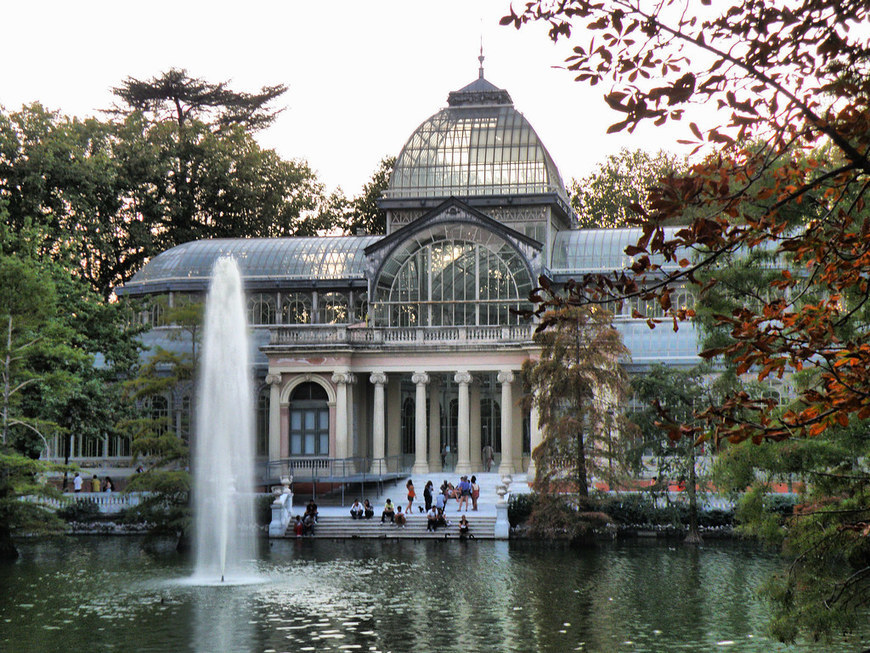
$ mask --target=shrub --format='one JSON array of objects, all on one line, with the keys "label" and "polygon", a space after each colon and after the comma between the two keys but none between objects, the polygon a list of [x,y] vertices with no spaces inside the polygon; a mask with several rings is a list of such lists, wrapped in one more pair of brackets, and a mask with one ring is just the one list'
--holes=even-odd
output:
[{"label": "shrub", "polygon": [[511,527],[515,527],[526,522],[534,509],[538,499],[537,494],[511,494],[508,503],[508,519]]},{"label": "shrub", "polygon": [[74,501],[61,508],[57,511],[57,515],[67,522],[87,522],[96,521],[100,516],[100,510],[98,504],[94,501],[90,499],[83,499]]}]

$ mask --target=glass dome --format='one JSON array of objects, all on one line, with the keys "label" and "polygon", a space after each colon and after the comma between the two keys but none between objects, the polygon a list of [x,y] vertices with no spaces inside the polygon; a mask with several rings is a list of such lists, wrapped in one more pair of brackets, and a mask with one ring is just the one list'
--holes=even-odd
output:
[{"label": "glass dome", "polygon": [[239,264],[245,282],[302,279],[321,280],[364,279],[365,258],[364,249],[383,236],[341,236],[262,239],[213,239],[188,242],[161,253],[147,264],[119,292],[123,294],[135,294],[182,285],[189,286],[191,282],[201,282],[204,288],[207,284],[215,261],[222,256],[232,256]]},{"label": "glass dome", "polygon": [[460,90],[450,93],[448,100],[449,106],[423,122],[412,135],[398,156],[386,195],[388,199],[431,197],[465,197],[555,193],[567,204],[568,200],[561,177],[550,155],[525,117],[513,107],[509,94],[481,78]]}]

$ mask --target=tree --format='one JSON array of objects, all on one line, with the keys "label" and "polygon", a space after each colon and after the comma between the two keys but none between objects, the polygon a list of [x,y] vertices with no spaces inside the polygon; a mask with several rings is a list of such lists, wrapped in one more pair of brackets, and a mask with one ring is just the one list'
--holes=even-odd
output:
[{"label": "tree", "polygon": [[[797,398],[783,410],[771,410],[771,401],[739,387],[701,414],[709,425],[686,425],[684,436],[696,439],[708,428],[714,441],[778,441],[819,436],[870,419],[870,333],[866,312],[870,290],[870,224],[865,195],[870,184],[870,131],[866,127],[870,89],[870,47],[865,36],[870,7],[856,0],[792,0],[778,4],[750,0],[692,3],[682,0],[647,3],[631,0],[567,0],[556,3],[533,1],[502,20],[517,27],[535,19],[548,22],[552,39],[576,38],[581,29],[592,34],[588,42],[575,45],[567,66],[580,82],[612,84],[604,99],[621,117],[608,131],[633,130],[648,120],[658,125],[694,116],[697,105],[718,106],[722,115],[688,122],[685,141],[705,155],[686,172],[664,179],[642,204],[634,205],[643,237],[626,252],[636,258],[630,275],[585,280],[571,285],[567,296],[551,304],[595,305],[653,291],[676,325],[695,312],[671,307],[670,295],[673,284],[693,284],[703,293],[715,285],[728,257],[736,252],[766,249],[776,255],[768,288],[730,313],[712,316],[728,332],[730,340],[703,353],[709,358],[730,363],[738,376],[750,374],[759,382],[800,372]],[[865,489],[870,479],[865,441],[860,464],[845,474],[834,465],[825,471],[850,490],[831,494],[812,511],[824,520],[828,555],[836,552],[849,566],[834,573],[816,553],[822,549],[805,540],[799,559],[810,571],[826,579],[825,583],[792,582],[778,603],[793,629],[779,628],[787,636],[802,627],[819,636],[844,619],[812,620],[799,606],[813,605],[842,617],[870,599],[870,567],[867,563],[870,508]],[[692,218],[673,238],[666,238],[663,225],[684,215]],[[666,273],[654,261],[654,254],[680,266],[678,272]],[[822,603],[815,590],[821,585],[835,588]],[[818,477],[814,483],[820,491],[831,487]],[[851,601],[837,600],[848,592]]]},{"label": "tree", "polygon": [[253,94],[229,90],[227,82],[213,83],[189,76],[185,70],[172,69],[147,81],[129,78],[113,91],[122,103],[113,109],[126,145],[123,155],[124,166],[138,182],[132,201],[149,220],[157,252],[194,239],[221,237],[274,237],[317,234],[333,227],[329,214],[318,210],[324,200],[323,187],[305,161],[284,161],[274,151],[261,149],[252,134],[270,124],[279,112],[268,106],[287,90],[283,85],[265,87]]},{"label": "tree", "polygon": [[[546,494],[572,490],[587,498],[590,476],[597,476],[613,483],[622,467],[620,449],[630,434],[627,424],[620,417],[618,408],[627,391],[627,378],[620,361],[628,354],[619,334],[610,324],[610,314],[600,309],[575,308],[571,307],[545,314],[541,329],[535,334],[535,343],[541,347],[540,359],[524,363],[523,372],[531,393],[528,401],[538,408],[540,426],[544,435],[542,443],[533,453],[537,471],[535,490]],[[618,469],[613,468],[614,459]]]},{"label": "tree", "polygon": [[363,187],[362,191],[351,203],[351,209],[347,229],[352,233],[360,232],[368,234],[386,234],[386,212],[381,209],[377,203],[389,186],[390,179],[396,160],[395,156],[386,156],[380,162],[371,179]]},{"label": "tree", "polygon": [[696,408],[707,400],[706,394],[705,371],[699,367],[683,370],[655,364],[649,371],[632,378],[632,390],[637,403],[645,408],[630,413],[627,418],[637,426],[639,436],[635,448],[636,453],[651,452],[656,462],[657,486],[667,488],[668,481],[679,480],[685,483],[689,506],[689,530],[686,543],[700,543],[701,538],[698,526],[698,503],[697,490],[698,482],[696,446],[694,441],[683,437],[680,426],[692,423]]},{"label": "tree", "polygon": [[271,124],[281,110],[271,109],[268,105],[287,91],[286,85],[264,86],[257,94],[229,90],[227,81],[215,83],[191,77],[185,69],[171,69],[149,80],[140,80],[129,76],[119,87],[113,89],[114,94],[124,103],[124,107],[115,107],[114,111],[120,114],[126,114],[129,108],[140,112],[152,122],[173,121],[180,129],[191,120],[199,120],[210,125],[215,130],[221,130],[238,125],[249,132],[261,129]]},{"label": "tree", "polygon": [[[119,425],[131,436],[133,454],[138,459],[148,459],[144,473],[134,475],[128,486],[129,491],[146,491],[150,493],[130,513],[129,517],[150,523],[154,531],[173,534],[178,537],[179,550],[188,548],[191,515],[190,500],[191,477],[189,472],[190,454],[189,444],[177,429],[169,411],[162,415],[152,409],[155,401],[161,401],[179,392],[184,387],[191,389],[196,374],[204,306],[200,301],[167,308],[164,313],[164,324],[173,326],[170,338],[186,341],[180,353],[157,347],[142,365],[137,376],[126,383],[125,396],[140,408],[137,414]],[[195,402],[191,393],[190,413],[195,414]],[[190,420],[190,414],[181,418]]]},{"label": "tree", "polygon": [[629,207],[633,204],[638,204],[645,199],[649,191],[657,185],[659,179],[675,173],[682,166],[673,154],[661,151],[653,155],[643,150],[629,150],[623,147],[616,155],[611,154],[590,174],[579,179],[572,179],[569,188],[571,206],[579,217],[579,228],[609,228],[630,226],[635,215]]}]

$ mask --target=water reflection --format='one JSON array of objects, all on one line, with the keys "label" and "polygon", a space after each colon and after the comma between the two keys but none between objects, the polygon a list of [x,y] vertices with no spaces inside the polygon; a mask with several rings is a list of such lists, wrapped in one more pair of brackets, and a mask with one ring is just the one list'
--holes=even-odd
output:
[{"label": "water reflection", "polygon": [[[0,650],[23,651],[69,650],[79,646],[101,651],[347,651],[578,651],[635,652],[726,650],[756,652],[819,650],[812,646],[784,647],[764,637],[766,607],[752,589],[782,562],[773,556],[734,544],[710,544],[701,549],[642,543],[610,545],[587,551],[530,543],[430,541],[283,541],[264,546],[257,568],[265,583],[230,587],[186,585],[178,581],[188,575],[191,562],[174,554],[171,549],[143,551],[139,540],[84,538],[22,545],[23,561],[0,571]],[[854,642],[825,647],[830,652],[858,650]]]}]

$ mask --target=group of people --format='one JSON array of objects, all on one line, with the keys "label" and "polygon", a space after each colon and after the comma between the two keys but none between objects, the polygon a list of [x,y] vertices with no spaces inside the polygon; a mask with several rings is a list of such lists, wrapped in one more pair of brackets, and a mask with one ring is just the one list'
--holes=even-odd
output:
[{"label": "group of people", "polygon": [[[102,484],[95,473],[89,483],[90,489],[89,491],[93,493],[102,492],[112,492],[114,489],[114,484],[110,477],[106,476]],[[83,491],[84,481],[83,477],[77,472],[76,472],[73,479],[73,488],[75,493],[79,493]]]},{"label": "group of people", "polygon": [[317,505],[313,499],[307,504],[305,514],[295,516],[294,533],[296,537],[300,537],[314,534],[314,528],[317,522],[318,512]]},{"label": "group of people", "polygon": [[[451,526],[452,522],[448,520],[445,514],[449,500],[455,498],[458,502],[458,511],[468,511],[470,501],[471,510],[476,510],[480,489],[475,476],[462,476],[458,484],[454,485],[445,480],[436,495],[432,481],[427,481],[423,491],[423,505],[418,505],[419,512],[425,514],[427,519],[427,531],[435,532],[438,528]],[[413,514],[414,504],[417,497],[413,482],[410,478],[406,483],[407,497],[407,506],[397,505],[388,497],[385,502],[381,517],[381,523],[389,522],[403,528],[407,523],[408,517]],[[357,498],[350,508],[350,514],[353,519],[371,519],[375,512],[367,498],[361,503]],[[463,515],[458,525],[460,537],[470,536],[468,519]]]}]

